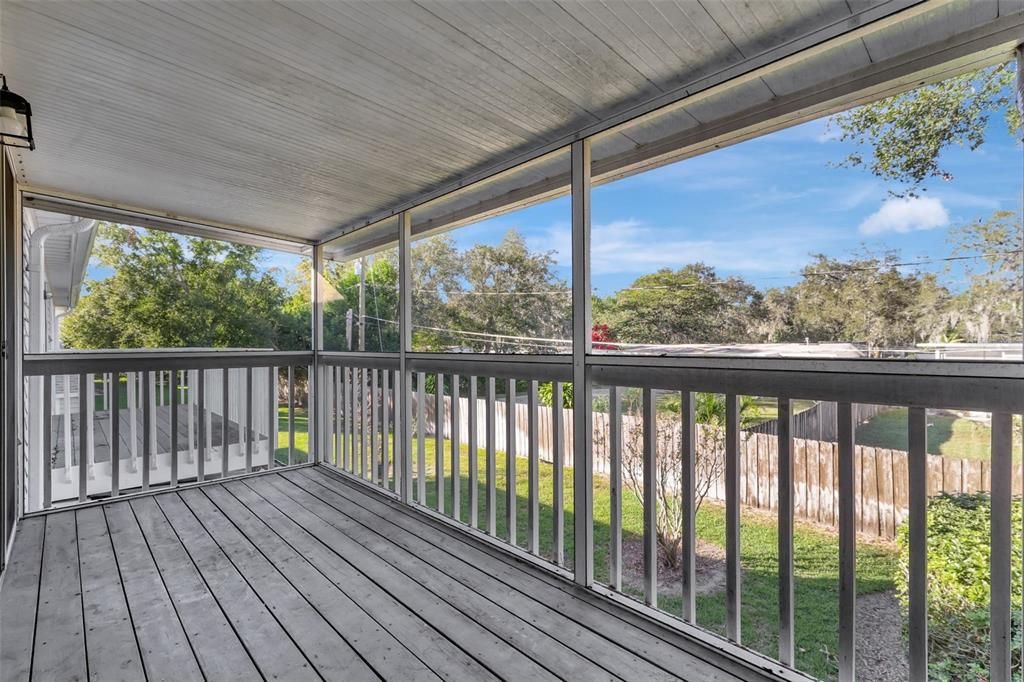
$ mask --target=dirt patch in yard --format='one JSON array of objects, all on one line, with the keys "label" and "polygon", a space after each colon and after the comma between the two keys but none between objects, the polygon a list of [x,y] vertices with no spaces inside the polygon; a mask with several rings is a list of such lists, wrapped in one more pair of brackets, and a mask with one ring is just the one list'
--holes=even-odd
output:
[{"label": "dirt patch in yard", "polygon": [[857,597],[856,614],[857,655],[856,665],[857,678],[876,682],[902,682],[909,678],[909,669],[902,629],[902,611],[894,593],[890,591],[864,595]]},{"label": "dirt patch in yard", "polygon": [[[726,554],[724,548],[698,539],[695,554],[696,577],[695,582],[696,594],[705,594],[719,592],[725,589],[726,575]],[[641,539],[623,539],[623,564],[622,569],[624,587],[643,592],[643,545]],[[682,572],[681,567],[671,567],[666,560],[664,551],[658,547],[658,588],[660,594],[680,595]]]}]

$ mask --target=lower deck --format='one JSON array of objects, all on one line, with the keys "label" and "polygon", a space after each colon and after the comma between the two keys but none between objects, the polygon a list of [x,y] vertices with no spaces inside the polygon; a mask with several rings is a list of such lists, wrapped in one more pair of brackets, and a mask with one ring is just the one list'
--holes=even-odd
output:
[{"label": "lower deck", "polygon": [[0,665],[4,679],[347,680],[505,679],[760,680],[764,674],[683,634],[389,498],[324,467],[304,467],[22,519],[0,591]]}]

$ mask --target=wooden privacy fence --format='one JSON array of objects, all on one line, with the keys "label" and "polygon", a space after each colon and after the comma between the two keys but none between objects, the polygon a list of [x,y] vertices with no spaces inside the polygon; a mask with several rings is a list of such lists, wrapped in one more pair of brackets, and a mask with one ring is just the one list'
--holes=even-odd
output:
[{"label": "wooden privacy fence", "polygon": [[[794,437],[820,441],[833,442],[838,441],[837,420],[837,403],[828,401],[819,401],[809,408],[793,415],[792,433]],[[853,405],[853,416],[855,424],[863,423],[884,411],[893,408],[889,406],[857,403]],[[750,432],[778,436],[778,419],[771,419],[748,428]]]},{"label": "wooden privacy fence", "polygon": [[[856,445],[855,477],[857,529],[864,535],[893,540],[907,515],[909,504],[907,451]],[[797,518],[837,528],[838,507],[838,443],[813,439],[794,438],[794,513]],[[748,507],[770,511],[778,507],[778,441],[775,435],[743,431],[740,441],[741,502]],[[991,490],[991,475],[988,461],[928,455],[928,495],[982,492]],[[611,471],[608,431],[608,413],[594,412],[593,472],[607,476]],[[539,457],[543,462],[552,462],[552,407],[538,406]],[[528,404],[517,402],[515,419],[516,452],[524,457],[528,450]],[[565,466],[573,467],[572,409],[563,409],[563,437]],[[507,442],[506,407],[504,401],[496,401],[496,450],[505,451]],[[679,429],[675,428],[668,437],[659,437],[659,458],[680,451]],[[468,398],[460,398],[460,442],[465,446],[471,426],[468,417]],[[625,449],[632,430],[642,428],[639,416],[623,415],[622,434]],[[707,499],[725,501],[725,482],[723,475],[710,482]],[[485,400],[478,401],[477,443],[485,443]],[[451,398],[445,396],[444,436],[451,438]],[[432,434],[435,399],[429,394],[426,399],[427,430]],[[1019,466],[1014,468],[1013,490],[1020,491],[1024,474]]]}]

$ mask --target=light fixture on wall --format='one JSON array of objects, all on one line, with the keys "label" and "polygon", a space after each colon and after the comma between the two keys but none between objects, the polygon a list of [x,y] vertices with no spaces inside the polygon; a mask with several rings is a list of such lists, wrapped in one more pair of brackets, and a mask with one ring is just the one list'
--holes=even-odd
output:
[{"label": "light fixture on wall", "polygon": [[5,75],[0,74],[0,79],[3,83],[0,87],[0,145],[23,148],[31,150],[35,149],[31,123],[31,108],[27,100],[8,89]]}]

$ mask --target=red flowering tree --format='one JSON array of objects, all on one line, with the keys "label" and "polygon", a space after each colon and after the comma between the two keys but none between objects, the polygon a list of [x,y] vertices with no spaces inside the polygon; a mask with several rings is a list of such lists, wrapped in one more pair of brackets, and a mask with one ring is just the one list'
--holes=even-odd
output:
[{"label": "red flowering tree", "polygon": [[596,350],[615,350],[617,345],[609,342],[615,342],[614,334],[606,323],[595,323],[592,327],[592,347]]}]

